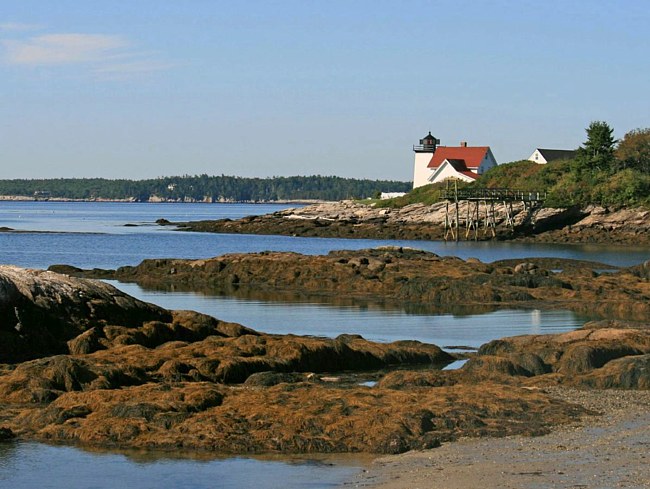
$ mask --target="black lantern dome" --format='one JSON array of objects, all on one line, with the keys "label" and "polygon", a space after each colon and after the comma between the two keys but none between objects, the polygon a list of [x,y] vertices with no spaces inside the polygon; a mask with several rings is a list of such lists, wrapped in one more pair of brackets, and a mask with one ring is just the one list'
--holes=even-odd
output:
[{"label": "black lantern dome", "polygon": [[441,141],[433,136],[429,130],[429,133],[423,138],[419,140],[420,144],[419,146],[414,145],[412,149],[416,152],[428,152],[432,153],[435,152],[437,145]]}]

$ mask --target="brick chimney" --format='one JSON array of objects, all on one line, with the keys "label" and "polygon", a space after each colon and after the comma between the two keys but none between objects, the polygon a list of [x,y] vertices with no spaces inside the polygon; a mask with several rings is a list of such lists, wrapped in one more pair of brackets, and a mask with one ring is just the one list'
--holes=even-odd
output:
[{"label": "brick chimney", "polygon": [[467,147],[467,142],[465,141],[461,141],[460,143],[460,147]]}]

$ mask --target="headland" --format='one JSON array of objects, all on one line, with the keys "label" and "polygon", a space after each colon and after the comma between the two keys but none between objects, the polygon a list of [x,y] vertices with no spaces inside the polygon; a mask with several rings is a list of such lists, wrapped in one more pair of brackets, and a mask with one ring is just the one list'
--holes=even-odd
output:
[{"label": "headland", "polygon": [[[378,207],[356,201],[342,201],[315,204],[300,208],[293,208],[261,216],[251,216],[236,220],[224,219],[220,220],[173,223],[161,220],[160,225],[177,224],[181,230],[205,232],[249,234],[276,234],[293,236],[414,240],[445,240],[445,218],[447,211],[445,201],[432,204],[417,203],[398,208]],[[650,246],[650,211],[643,208],[608,208],[595,206],[564,208],[527,208],[521,203],[512,205],[512,226],[508,225],[508,217],[504,211],[496,211],[494,233],[482,228],[478,233],[467,233],[463,223],[460,228],[460,239],[499,240],[558,243],[608,243]],[[468,215],[468,203],[460,203],[459,216]]]}]

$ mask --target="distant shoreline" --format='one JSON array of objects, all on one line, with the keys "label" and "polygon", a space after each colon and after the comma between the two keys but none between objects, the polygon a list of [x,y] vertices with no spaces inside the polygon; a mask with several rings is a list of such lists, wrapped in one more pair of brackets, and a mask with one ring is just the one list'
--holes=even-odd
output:
[{"label": "distant shoreline", "polygon": [[217,201],[213,202],[194,200],[179,200],[153,199],[144,201],[133,199],[103,199],[105,198],[89,199],[55,198],[38,198],[23,196],[14,196],[0,195],[0,202],[69,202],[92,203],[131,203],[138,204],[142,203],[165,204],[312,204],[325,203],[330,201],[315,199],[295,199],[283,200],[261,201]]}]

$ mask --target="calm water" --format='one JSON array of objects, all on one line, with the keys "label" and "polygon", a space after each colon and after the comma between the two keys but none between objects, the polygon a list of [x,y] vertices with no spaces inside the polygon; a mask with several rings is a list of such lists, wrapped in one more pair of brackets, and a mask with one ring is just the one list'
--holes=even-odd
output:
[{"label": "calm water", "polygon": [[360,334],[366,339],[382,342],[411,339],[443,346],[464,346],[477,347],[488,341],[505,336],[525,334],[540,334],[570,331],[582,325],[586,320],[569,311],[501,310],[485,314],[459,315],[444,314],[438,315],[410,313],[404,310],[373,305],[337,305],[303,302],[299,303],[275,302],[206,295],[189,292],[165,292],[146,290],[135,284],[123,284],[113,281],[108,282],[131,295],[170,309],[189,309],[205,313],[223,320],[241,323],[264,332],[282,334],[291,333],[303,335],[334,337],[346,333]]},{"label": "calm water", "polygon": [[[0,225],[19,230],[44,231],[58,231],[52,234],[24,233],[0,233],[0,262],[35,268],[46,268],[50,265],[63,263],[85,268],[114,268],[124,265],[134,265],[146,258],[172,257],[177,258],[204,258],[235,252],[280,251],[293,251],[305,254],[324,254],[335,249],[359,249],[387,245],[406,246],[463,258],[476,257],[486,262],[502,259],[547,256],[593,260],[615,265],[629,266],[640,263],[650,258],[650,249],[593,245],[556,245],[486,242],[465,242],[455,243],[416,241],[355,240],[277,236],[260,236],[178,232],[153,224],[160,218],[177,221],[239,217],[276,211],[289,206],[273,204],[164,204],[128,203],[0,202]],[[133,228],[124,224],[137,224]]]},{"label": "calm water", "polygon": [[235,219],[251,215],[270,213],[290,207],[300,207],[300,205],[278,204],[244,204],[240,203],[224,204],[128,203],[99,202],[95,203],[77,202],[0,202],[0,225],[19,230],[70,232],[82,233],[139,234],[144,231],[139,226],[143,227],[160,231],[165,229],[154,224],[157,219],[162,218],[175,222],[226,218]]},{"label": "calm water", "polygon": [[161,456],[155,457],[135,454],[127,457],[123,454],[92,452],[64,446],[51,446],[35,443],[1,443],[0,448],[0,487],[8,489],[113,489],[117,488],[158,489],[170,488],[179,489],[227,489],[250,488],[270,489],[283,488],[291,489],[336,487],[360,470],[363,459],[338,458],[334,459],[300,459],[277,461],[238,458],[224,459],[177,459]]},{"label": "calm water", "polygon": [[[649,249],[596,246],[564,246],[499,243],[395,241],[357,240],[180,233],[153,223],[160,218],[176,221],[240,217],[271,212],[288,207],[284,205],[217,204],[58,203],[54,202],[0,202],[0,225],[26,231],[49,231],[45,233],[0,233],[0,263],[46,269],[50,264],[64,263],[86,268],[113,268],[124,265],[135,265],[144,259],[157,257],[204,258],[232,252],[251,252],[269,250],[294,251],[306,254],[322,254],[337,249],[359,249],[385,245],[409,246],[445,255],[476,257],[486,262],[507,258],[550,256],[593,260],[615,265],[635,265],[650,257]],[[75,448],[28,443],[0,444],[0,488],[26,489],[35,487],[100,488],[126,487],[141,488],[235,488],[246,487],[269,488],[335,487],[359,470],[362,462],[356,459],[331,461],[297,460],[269,461],[241,458],[218,460],[172,459],[151,454],[147,457],[82,451]],[[268,332],[332,336],[344,333],[356,333],[377,341],[412,339],[448,346],[477,346],[496,337],[516,334],[560,332],[575,329],[583,320],[566,311],[528,311],[506,310],[480,315],[428,315],[364,304],[338,305],[323,303],[271,302],[179,292],[170,293],[144,290],[134,284],[116,284],[119,288],[141,299],[174,309],[192,309]]]}]

